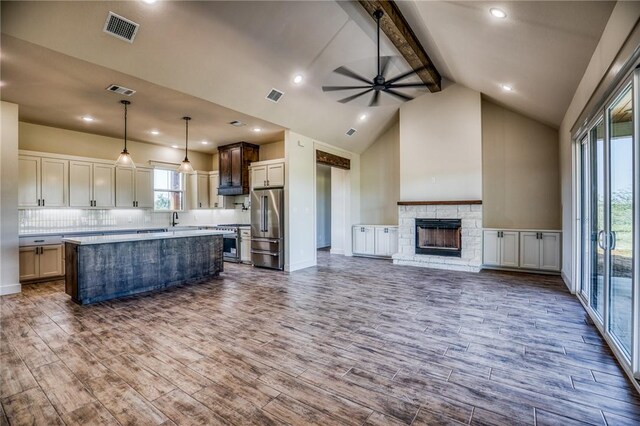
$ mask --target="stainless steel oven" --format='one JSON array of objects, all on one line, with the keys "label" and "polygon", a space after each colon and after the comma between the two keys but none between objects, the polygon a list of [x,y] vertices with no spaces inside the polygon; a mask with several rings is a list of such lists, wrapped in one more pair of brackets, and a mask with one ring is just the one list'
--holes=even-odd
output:
[{"label": "stainless steel oven", "polygon": [[224,261],[239,263],[241,259],[240,227],[249,225],[233,224],[227,225],[219,225],[211,229],[226,231],[230,232],[223,235],[223,257]]}]

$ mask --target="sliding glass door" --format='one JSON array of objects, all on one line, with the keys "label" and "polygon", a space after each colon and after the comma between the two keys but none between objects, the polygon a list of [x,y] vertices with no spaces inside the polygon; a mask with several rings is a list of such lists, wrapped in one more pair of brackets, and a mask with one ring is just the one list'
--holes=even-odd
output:
[{"label": "sliding glass door", "polygon": [[610,195],[609,199],[610,215],[608,235],[609,274],[608,321],[608,329],[627,357],[631,357],[632,325],[633,266],[634,256],[633,247],[634,227],[633,220],[634,198],[633,194],[634,164],[633,109],[632,89],[628,86],[608,109],[609,135],[609,183]]},{"label": "sliding glass door", "polygon": [[634,246],[637,237],[635,211],[638,207],[637,193],[638,169],[637,151],[638,147],[634,129],[636,112],[634,108],[634,85],[630,82],[619,91],[606,106],[602,114],[592,120],[592,125],[580,140],[581,192],[581,276],[580,295],[589,306],[595,320],[626,364],[630,367],[632,358],[638,350],[634,348],[634,334],[639,332],[634,326],[634,310],[639,308],[634,301],[634,286],[638,286],[634,279],[634,266],[637,262]]}]

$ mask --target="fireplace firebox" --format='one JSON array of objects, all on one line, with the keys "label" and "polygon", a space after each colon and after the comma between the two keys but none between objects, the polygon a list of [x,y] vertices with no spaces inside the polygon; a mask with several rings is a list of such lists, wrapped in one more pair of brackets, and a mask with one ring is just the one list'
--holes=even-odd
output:
[{"label": "fireplace firebox", "polygon": [[461,219],[421,219],[417,218],[415,221],[415,254],[434,255],[456,257],[461,257],[462,252],[461,237]]}]

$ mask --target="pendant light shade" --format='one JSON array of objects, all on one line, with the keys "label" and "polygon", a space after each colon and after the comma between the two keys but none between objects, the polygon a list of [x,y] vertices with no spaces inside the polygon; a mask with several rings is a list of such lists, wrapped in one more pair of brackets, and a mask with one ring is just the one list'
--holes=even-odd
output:
[{"label": "pendant light shade", "polygon": [[185,157],[181,164],[177,170],[179,173],[192,174],[195,172],[188,158],[188,124],[192,117],[183,117],[183,120],[185,120],[186,129],[185,144]]},{"label": "pendant light shade", "polygon": [[119,167],[124,167],[135,168],[135,165],[130,154],[127,149],[127,107],[131,102],[127,100],[122,100],[120,101],[124,106],[124,147],[117,160],[116,161],[115,165]]}]

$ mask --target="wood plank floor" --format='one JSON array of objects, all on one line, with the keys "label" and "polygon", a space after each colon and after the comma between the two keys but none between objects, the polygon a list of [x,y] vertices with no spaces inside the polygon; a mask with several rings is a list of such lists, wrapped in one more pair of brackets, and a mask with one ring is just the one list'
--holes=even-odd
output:
[{"label": "wood plank floor", "polygon": [[475,274],[394,266],[389,261],[341,257],[319,251],[319,266],[289,275],[245,266],[225,264],[225,273],[217,280],[90,306],[76,306],[63,291],[63,282],[26,285],[20,295],[1,297],[0,369],[0,424],[255,424],[382,425],[411,424],[510,424],[561,425],[586,424],[624,425],[640,423],[640,400],[575,297],[569,294],[558,277],[486,272]]}]

